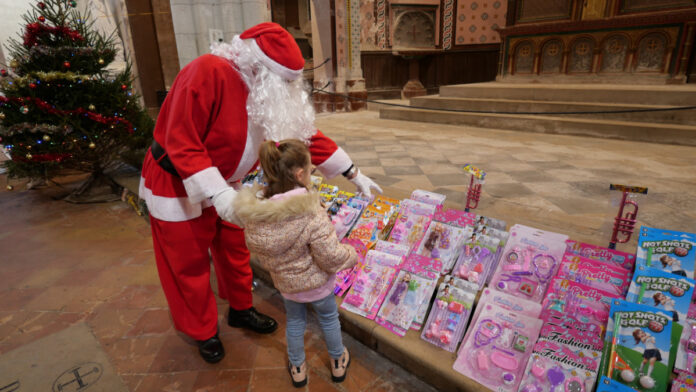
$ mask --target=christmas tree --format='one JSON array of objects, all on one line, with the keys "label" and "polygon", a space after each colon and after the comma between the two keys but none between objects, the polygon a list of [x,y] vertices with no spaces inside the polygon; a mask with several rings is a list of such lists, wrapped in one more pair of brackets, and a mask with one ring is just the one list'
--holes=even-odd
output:
[{"label": "christmas tree", "polygon": [[89,14],[83,15],[77,10],[75,1],[57,0],[46,0],[35,4],[23,17],[27,25],[20,39],[11,39],[8,48],[11,60],[9,66],[0,70],[0,107],[0,141],[10,152],[12,159],[5,162],[10,177],[19,177],[37,179],[51,179],[69,169],[91,174],[87,183],[103,177],[105,171],[122,160],[133,159],[134,151],[143,151],[152,139],[153,122],[140,106],[138,98],[132,89],[133,77],[129,66],[119,73],[107,71],[107,67],[115,58],[114,34],[107,36],[95,30]]}]

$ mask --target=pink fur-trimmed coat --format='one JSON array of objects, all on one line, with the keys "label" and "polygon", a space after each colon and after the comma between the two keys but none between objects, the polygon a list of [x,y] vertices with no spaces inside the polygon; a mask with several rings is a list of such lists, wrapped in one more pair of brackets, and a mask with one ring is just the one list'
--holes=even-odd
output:
[{"label": "pink fur-trimmed coat", "polygon": [[242,189],[234,201],[234,210],[244,227],[245,238],[249,250],[256,255],[262,265],[270,274],[277,289],[283,293],[293,294],[318,288],[333,280],[336,272],[354,266],[357,260],[357,254],[351,246],[339,242],[334,228],[325,210],[320,203],[318,194],[314,192],[303,193],[276,200],[263,199],[258,187]]}]

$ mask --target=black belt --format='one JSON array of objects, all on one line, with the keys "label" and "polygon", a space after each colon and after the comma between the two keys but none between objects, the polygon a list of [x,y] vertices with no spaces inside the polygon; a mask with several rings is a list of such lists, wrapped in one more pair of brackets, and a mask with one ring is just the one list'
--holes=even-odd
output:
[{"label": "black belt", "polygon": [[168,156],[166,152],[163,148],[157,141],[153,140],[151,147],[151,152],[153,157],[160,167],[169,173],[177,177],[180,177],[174,166]]}]

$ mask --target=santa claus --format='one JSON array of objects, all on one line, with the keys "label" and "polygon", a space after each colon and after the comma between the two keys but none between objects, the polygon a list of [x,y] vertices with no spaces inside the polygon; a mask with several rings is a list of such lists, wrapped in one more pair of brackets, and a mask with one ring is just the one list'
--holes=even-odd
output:
[{"label": "santa claus", "polygon": [[304,61],[299,48],[290,34],[276,23],[262,23],[235,37],[232,42],[214,45],[211,54],[201,56],[182,69],[176,78],[161,109],[154,132],[154,142],[144,161],[139,193],[149,208],[155,256],[161,282],[176,328],[197,341],[200,353],[206,361],[213,363],[223,359],[224,349],[218,335],[218,316],[215,298],[210,283],[210,255],[213,259],[218,283],[218,295],[229,302],[228,325],[247,328],[260,333],[272,333],[278,326],[274,319],[256,311],[252,304],[252,273],[242,228],[237,226],[233,203],[239,181],[257,166],[259,144],[265,140],[300,139],[308,143],[314,165],[328,178],[342,174],[357,186],[358,190],[369,195],[372,189],[381,190],[372,180],[360,173],[343,150],[314,127],[314,110],[302,78]]}]

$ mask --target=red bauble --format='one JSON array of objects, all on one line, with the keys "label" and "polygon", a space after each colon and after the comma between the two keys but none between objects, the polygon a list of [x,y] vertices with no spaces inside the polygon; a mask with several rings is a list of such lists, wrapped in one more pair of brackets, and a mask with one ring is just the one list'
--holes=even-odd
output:
[{"label": "red bauble", "polygon": [[8,74],[7,70],[3,69],[1,71],[0,69],[0,74],[2,77],[6,77]]},{"label": "red bauble", "polygon": [[70,62],[66,61],[63,64],[63,66],[66,68],[70,68],[71,65]]},{"label": "red bauble", "polygon": [[45,4],[42,2],[40,2],[37,4],[40,9],[45,9]]},{"label": "red bauble", "polygon": [[37,85],[34,83],[30,83],[29,86],[31,89],[35,89]]},{"label": "red bauble", "polygon": [[127,85],[123,84],[122,86],[121,84],[121,89],[125,91],[128,87]]},{"label": "red bauble", "polygon": [[46,21],[46,17],[45,19],[43,15],[42,15],[40,16],[39,17],[39,22],[43,23],[44,22]]}]

